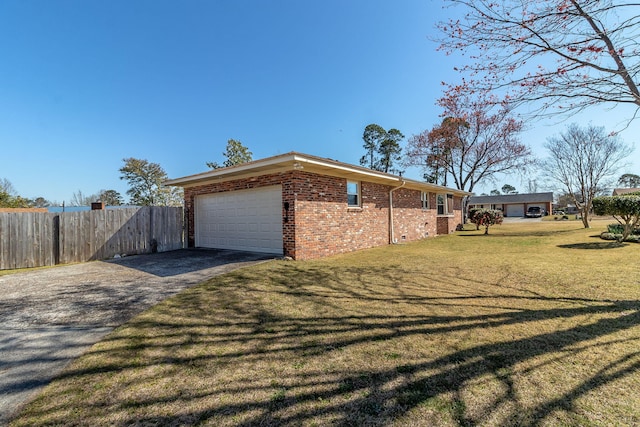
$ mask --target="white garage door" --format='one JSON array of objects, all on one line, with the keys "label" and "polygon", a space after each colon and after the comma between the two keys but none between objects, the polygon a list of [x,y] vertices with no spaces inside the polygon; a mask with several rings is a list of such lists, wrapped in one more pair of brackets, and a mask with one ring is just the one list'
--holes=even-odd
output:
[{"label": "white garage door", "polygon": [[524,204],[510,204],[506,206],[506,216],[509,217],[523,217],[524,215]]},{"label": "white garage door", "polygon": [[281,186],[274,186],[257,189],[236,191],[197,196],[195,202],[195,243],[197,247],[229,249],[279,254],[283,254],[282,223],[282,193]]}]

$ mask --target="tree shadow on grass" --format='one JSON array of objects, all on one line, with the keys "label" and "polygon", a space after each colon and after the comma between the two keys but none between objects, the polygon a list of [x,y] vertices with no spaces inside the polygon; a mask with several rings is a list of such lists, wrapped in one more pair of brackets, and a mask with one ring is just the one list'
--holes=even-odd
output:
[{"label": "tree shadow on grass", "polygon": [[567,230],[541,230],[533,231],[529,229],[524,231],[516,231],[510,230],[506,232],[500,229],[500,226],[490,226],[488,234],[484,234],[484,226],[479,230],[464,230],[456,233],[457,236],[464,237],[491,236],[504,238],[531,237],[546,237],[575,232],[576,231],[571,229]]},{"label": "tree shadow on grass", "polygon": [[[640,324],[640,300],[620,301],[523,295],[469,293],[474,283],[458,294],[443,292],[436,296],[415,287],[397,284],[392,271],[382,268],[301,269],[287,265],[270,273],[269,286],[256,286],[257,277],[238,272],[234,279],[188,292],[158,308],[159,320],[136,319],[127,333],[111,335],[111,347],[92,349],[92,356],[107,356],[94,364],[72,366],[59,380],[70,382],[69,393],[81,382],[96,395],[95,380],[120,377],[102,399],[87,394],[79,401],[88,406],[94,405],[97,418],[78,422],[118,420],[121,425],[324,425],[391,425],[408,417],[408,423],[467,426],[488,424],[538,426],[560,411],[569,415],[568,425],[579,421],[579,399],[618,380],[637,374],[640,366],[639,336],[631,331]],[[565,369],[599,347],[619,346],[624,350],[571,383],[531,403],[536,386],[521,384],[528,371],[550,370],[566,376]],[[446,350],[435,349],[433,357],[403,353],[403,345],[418,340],[428,344],[421,352],[439,344],[432,337],[448,337],[454,334],[482,334],[495,330],[490,339],[465,341],[459,338],[445,341]],[[49,411],[56,422],[74,411],[71,403],[55,403],[57,396],[51,392],[50,403],[30,409],[35,417]],[[194,370],[210,377],[211,387],[198,391],[181,381]],[[130,388],[152,387],[170,374],[171,385],[160,394],[148,393],[136,396]],[[486,384],[483,399],[473,400],[469,386]],[[278,301],[293,300],[290,314],[279,310]],[[349,357],[367,357],[366,364],[354,359],[353,364],[341,362]],[[374,278],[397,285],[397,290],[379,285]],[[179,407],[170,415],[156,408]],[[436,312],[438,307],[453,307],[453,312]],[[389,306],[397,308],[397,314],[383,313]],[[230,375],[240,366],[251,370]],[[455,284],[460,278],[439,277]],[[634,413],[629,420],[640,421],[640,413]],[[415,411],[432,419],[415,418]],[[27,426],[32,420],[26,417],[19,421]],[[402,307],[425,308],[403,312]],[[127,399],[112,399],[121,392]],[[185,354],[186,346],[198,350]],[[122,376],[128,370],[136,375]]]},{"label": "tree shadow on grass", "polygon": [[615,241],[606,241],[602,242],[579,243],[571,244],[559,245],[556,247],[567,249],[590,250],[597,250],[616,249],[624,247],[630,245],[627,243],[622,243]]}]

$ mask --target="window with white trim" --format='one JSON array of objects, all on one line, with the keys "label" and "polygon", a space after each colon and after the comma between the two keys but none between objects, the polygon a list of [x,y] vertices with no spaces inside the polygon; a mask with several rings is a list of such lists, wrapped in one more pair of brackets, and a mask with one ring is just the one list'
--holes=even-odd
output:
[{"label": "window with white trim", "polygon": [[423,210],[425,210],[429,209],[429,193],[427,192],[422,191],[421,194],[421,205]]},{"label": "window with white trim", "polygon": [[360,201],[361,203],[360,190],[360,183],[356,181],[347,181],[347,191],[348,207],[361,207]]},{"label": "window with white trim", "polygon": [[437,194],[437,215],[446,215],[453,214],[453,194]]},{"label": "window with white trim", "polygon": [[442,194],[438,194],[437,197],[437,214],[440,215],[444,215],[446,212],[446,195]]}]

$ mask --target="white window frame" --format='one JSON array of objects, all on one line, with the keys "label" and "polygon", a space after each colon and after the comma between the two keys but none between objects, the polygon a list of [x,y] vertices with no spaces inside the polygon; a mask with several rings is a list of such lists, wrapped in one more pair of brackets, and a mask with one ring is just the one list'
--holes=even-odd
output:
[{"label": "white window frame", "polygon": [[[453,207],[453,194],[449,193],[438,193],[436,199],[436,203],[437,215],[442,216],[447,216],[452,215],[454,210]],[[439,211],[442,205],[442,213]],[[451,200],[451,202],[448,201]],[[448,205],[451,204],[451,206]]]},{"label": "white window frame", "polygon": [[429,208],[429,193],[424,191],[422,191],[421,194],[421,205],[423,210],[428,210]]},{"label": "white window frame", "polygon": [[[361,207],[361,181],[354,181],[348,180],[346,189],[347,193],[347,202],[349,208],[357,208]],[[351,191],[350,187],[355,186],[355,192]],[[354,196],[355,198],[355,204],[351,201]]]}]

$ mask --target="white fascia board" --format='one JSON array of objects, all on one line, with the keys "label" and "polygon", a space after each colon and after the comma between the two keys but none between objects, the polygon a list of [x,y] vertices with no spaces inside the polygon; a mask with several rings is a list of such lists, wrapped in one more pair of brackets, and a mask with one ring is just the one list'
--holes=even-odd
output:
[{"label": "white fascia board", "polygon": [[355,179],[367,180],[368,178],[377,182],[383,182],[389,185],[395,185],[404,182],[411,188],[434,192],[444,192],[451,193],[461,196],[471,195],[472,193],[433,184],[412,180],[362,167],[354,166],[334,160],[317,157],[294,152],[245,163],[230,167],[217,169],[201,173],[165,181],[164,185],[177,186],[191,186],[211,180],[220,179],[233,179],[233,175],[249,174],[256,171],[267,174],[278,172],[291,168],[295,169],[297,163],[304,171],[304,165],[308,166],[310,172],[319,173],[330,175],[351,176]]},{"label": "white fascia board", "polygon": [[239,165],[223,168],[216,169],[209,171],[165,181],[164,185],[180,186],[187,185],[220,177],[223,177],[231,173],[238,174],[244,172],[249,172],[253,169],[262,168],[293,160],[294,156],[290,153],[287,154],[250,162],[243,163]]},{"label": "white fascia board", "polygon": [[310,165],[322,167],[352,174],[358,175],[395,182],[399,182],[403,178],[364,168],[353,167],[347,164],[336,161],[324,161],[320,158],[316,158],[295,154],[295,160],[301,164],[305,163]]}]

